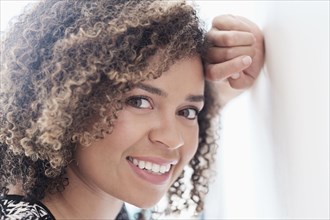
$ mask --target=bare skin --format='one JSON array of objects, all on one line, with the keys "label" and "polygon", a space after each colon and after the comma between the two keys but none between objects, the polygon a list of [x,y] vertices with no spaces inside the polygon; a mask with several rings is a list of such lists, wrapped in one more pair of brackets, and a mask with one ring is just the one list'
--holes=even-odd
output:
[{"label": "bare skin", "polygon": [[146,81],[125,95],[125,107],[120,112],[112,133],[88,147],[78,146],[74,157],[76,162],[71,163],[67,170],[67,175],[70,183],[63,192],[52,195],[47,195],[43,202],[51,211],[56,218],[79,219],[114,219],[118,213],[124,201],[142,208],[148,208],[155,205],[163,196],[171,185],[177,179],[196,152],[198,144],[198,127],[197,114],[203,107],[204,99],[204,77],[202,63],[200,57],[195,57],[179,61],[173,65],[157,79]]},{"label": "bare skin", "polygon": [[224,15],[213,18],[212,27],[207,36],[213,47],[210,48],[205,59],[206,62],[204,67],[206,78],[211,81],[213,81],[215,86],[219,92],[222,106],[224,105],[253,85],[259,75],[264,63],[264,38],[262,33],[258,26],[244,17],[229,15]]}]

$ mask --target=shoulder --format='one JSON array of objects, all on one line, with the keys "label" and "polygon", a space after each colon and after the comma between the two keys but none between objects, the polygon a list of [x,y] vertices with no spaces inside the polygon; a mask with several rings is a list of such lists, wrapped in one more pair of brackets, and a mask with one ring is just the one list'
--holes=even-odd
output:
[{"label": "shoulder", "polygon": [[0,197],[0,218],[1,220],[12,219],[21,219],[28,220],[33,219],[48,220],[55,220],[55,219],[50,212],[42,203],[38,202],[33,202],[24,200],[22,196],[14,195],[8,195],[4,197]]}]

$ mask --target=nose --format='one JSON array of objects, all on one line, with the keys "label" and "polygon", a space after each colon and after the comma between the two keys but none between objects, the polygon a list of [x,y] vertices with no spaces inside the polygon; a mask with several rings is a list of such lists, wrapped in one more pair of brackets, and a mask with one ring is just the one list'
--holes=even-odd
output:
[{"label": "nose", "polygon": [[181,130],[180,130],[179,126],[175,120],[172,120],[167,118],[163,118],[156,123],[154,127],[150,130],[149,134],[149,138],[151,142],[160,144],[170,149],[176,149],[184,145],[184,141]]}]

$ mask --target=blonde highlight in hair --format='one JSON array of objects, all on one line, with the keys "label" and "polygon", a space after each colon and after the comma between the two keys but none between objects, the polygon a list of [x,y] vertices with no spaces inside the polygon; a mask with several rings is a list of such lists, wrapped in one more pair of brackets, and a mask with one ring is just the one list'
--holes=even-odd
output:
[{"label": "blonde highlight in hair", "polygon": [[[64,0],[44,0],[24,12],[11,27],[2,40],[1,56],[0,125],[0,186],[4,195],[10,185],[21,184],[25,196],[30,199],[42,199],[46,193],[64,190],[68,182],[65,176],[65,168],[72,160],[77,143],[87,146],[91,143],[111,133],[117,114],[122,108],[122,96],[139,82],[157,78],[175,62],[181,59],[203,54],[206,47],[204,39],[205,35],[194,9],[183,1],[168,3],[150,0],[141,1],[109,0],[86,0],[82,1]],[[214,146],[214,139],[211,126],[209,122],[214,116],[218,108],[212,94],[207,92],[206,96],[209,101],[200,117],[199,124],[201,128],[199,148],[196,155],[190,164],[194,171],[192,182],[194,186],[191,197],[198,211],[202,211],[204,191],[199,188],[208,186],[208,181],[200,177],[206,175],[204,171],[208,170],[213,159],[209,157],[207,164],[198,162],[206,159]],[[162,53],[162,60],[155,66],[149,66],[149,60],[158,53]],[[170,189],[169,198],[181,194]],[[207,137],[213,141],[206,141]],[[177,207],[171,210],[178,211]]]}]

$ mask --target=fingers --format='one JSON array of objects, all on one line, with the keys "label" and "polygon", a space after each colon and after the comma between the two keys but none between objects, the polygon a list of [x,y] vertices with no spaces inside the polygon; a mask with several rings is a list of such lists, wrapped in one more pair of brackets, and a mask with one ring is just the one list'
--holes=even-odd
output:
[{"label": "fingers", "polygon": [[[250,66],[252,62],[252,58],[249,56],[240,56],[227,61],[222,63],[210,64],[206,64],[205,67],[205,75],[207,79],[216,81],[223,80],[227,79],[236,73],[240,73],[240,75],[238,79],[243,79],[242,81],[246,81],[248,79],[244,79],[247,74],[244,74],[243,71],[244,70]],[[249,76],[253,81],[253,77],[249,75]],[[235,79],[235,74],[234,77]]]},{"label": "fingers", "polygon": [[211,30],[207,34],[207,38],[211,45],[204,57],[205,65],[204,64],[205,75],[208,80],[223,82],[222,84],[230,85],[231,88],[238,89],[246,89],[251,87],[256,78],[259,74],[264,62],[264,45],[263,34],[256,24],[243,17],[228,15],[222,15],[213,19]]},{"label": "fingers", "polygon": [[[254,58],[255,52],[255,47],[256,39],[253,33],[249,32],[239,31],[242,30],[251,30],[245,21],[244,23],[243,20],[231,15],[226,15],[217,17],[213,21],[213,27],[207,34],[207,40],[211,43],[212,47],[208,51],[205,57],[206,61],[211,64],[224,62],[239,56],[246,55]],[[230,29],[228,30],[218,30],[220,29]]]},{"label": "fingers", "polygon": [[209,48],[205,58],[209,64],[221,63],[226,61],[229,60],[233,59],[242,55],[246,55],[252,57],[254,57],[256,52],[254,48],[250,46],[241,46],[237,47],[213,47]]},{"label": "fingers", "polygon": [[240,90],[246,89],[252,86],[255,80],[254,78],[247,74],[245,74],[242,72],[239,73],[239,78],[231,78],[233,77],[228,78],[228,81],[231,87],[232,88]]},{"label": "fingers", "polygon": [[245,46],[252,45],[256,40],[253,34],[249,32],[235,31],[219,31],[218,29],[212,28],[207,34],[207,38],[210,43],[215,46],[222,47],[243,46]]},{"label": "fingers", "polygon": [[239,17],[231,15],[222,15],[215,17],[212,22],[212,27],[213,27],[219,30],[226,30],[230,31],[233,30],[247,32],[251,32],[249,24],[247,24],[245,20],[241,19],[241,17]]}]

